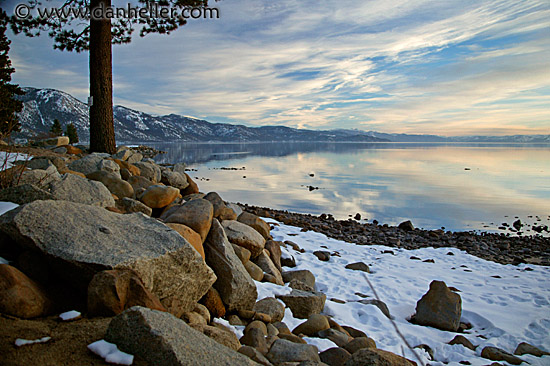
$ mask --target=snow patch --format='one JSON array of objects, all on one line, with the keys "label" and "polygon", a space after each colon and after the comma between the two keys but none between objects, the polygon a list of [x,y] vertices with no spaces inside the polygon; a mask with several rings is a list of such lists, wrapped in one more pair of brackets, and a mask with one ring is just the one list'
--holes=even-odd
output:
[{"label": "snow patch", "polygon": [[20,347],[26,345],[36,344],[41,343],[45,343],[52,339],[50,338],[52,337],[44,337],[39,339],[33,340],[27,340],[19,338],[18,337],[15,341],[15,346]]},{"label": "snow patch", "polygon": [[73,310],[74,311],[70,311],[62,313],[58,317],[64,321],[72,320],[77,318],[81,316],[81,313],[77,311]]},{"label": "snow patch", "polygon": [[105,341],[106,340],[99,340],[87,346],[89,350],[101,357],[105,359],[106,362],[115,364],[124,365],[132,365],[134,356],[123,352],[119,350],[116,345]]}]

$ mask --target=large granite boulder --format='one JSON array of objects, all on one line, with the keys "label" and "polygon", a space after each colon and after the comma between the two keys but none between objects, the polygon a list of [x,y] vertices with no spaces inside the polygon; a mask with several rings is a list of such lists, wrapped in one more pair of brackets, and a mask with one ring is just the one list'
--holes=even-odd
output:
[{"label": "large granite boulder", "polygon": [[24,185],[12,186],[0,190],[0,201],[16,203],[20,205],[28,203],[37,200],[43,200],[54,199],[53,195],[37,186],[32,184],[22,184]]},{"label": "large granite boulder", "polygon": [[162,174],[160,168],[155,164],[154,164],[147,162],[140,162],[142,161],[134,163],[134,164],[140,171],[141,176],[142,176],[148,179],[152,182],[155,183],[159,183],[161,180]]},{"label": "large granite boulder", "polygon": [[266,314],[270,316],[272,322],[278,322],[283,320],[285,308],[284,304],[275,298],[271,297],[267,297],[262,299],[255,304],[253,310],[260,313]]},{"label": "large granite boulder", "polygon": [[86,175],[95,171],[100,170],[99,165],[108,155],[106,156],[103,154],[92,153],[80,159],[74,161],[67,165],[70,170],[82,173]]},{"label": "large granite boulder", "polygon": [[174,206],[165,211],[160,218],[166,223],[177,223],[185,225],[189,227],[199,234],[204,242],[209,232],[213,216],[213,206],[209,201],[202,199],[196,199],[185,202],[181,205]]},{"label": "large granite boulder", "polygon": [[183,321],[169,314],[141,307],[133,307],[114,318],[109,325],[105,337],[106,341],[116,344],[122,351],[139,356],[145,360],[151,365],[162,366],[209,366],[213,365],[238,366],[248,366],[257,365],[257,363],[227,347],[220,344],[198,331],[190,327]]},{"label": "large granite boulder", "polygon": [[229,311],[237,310],[250,310],[254,307],[257,297],[257,290],[254,282],[235,253],[231,244],[228,240],[222,227],[217,219],[213,219],[211,229],[204,246],[206,258],[206,262],[214,271],[217,277],[214,287],[217,289],[224,303]]},{"label": "large granite boulder", "polygon": [[266,239],[255,230],[249,226],[240,222],[232,220],[227,220],[222,223],[228,238],[230,242],[248,249],[251,253],[251,257],[254,258],[261,254],[264,249]]},{"label": "large granite boulder", "polygon": [[171,170],[166,169],[161,172],[161,182],[169,186],[171,186],[180,189],[186,189],[189,184],[185,175],[179,174],[181,173],[171,171]]},{"label": "large granite boulder", "polygon": [[434,281],[431,282],[429,291],[417,302],[416,313],[413,320],[420,325],[431,326],[440,329],[454,332],[458,330],[460,324],[461,312],[461,299],[460,295],[450,290],[443,281]]},{"label": "large granite boulder", "polygon": [[126,268],[135,270],[143,281],[147,289],[158,297],[167,310],[178,316],[193,309],[194,304],[204,295],[217,278],[197,252],[181,235],[156,220],[139,213],[124,215],[113,213],[98,207],[63,201],[35,201],[0,216],[0,236],[8,236],[18,246],[44,253],[44,260],[60,278],[69,282],[78,288],[85,290],[93,276],[99,271],[117,268]]},{"label": "large granite boulder", "polygon": [[72,174],[64,174],[61,179],[50,184],[49,191],[55,200],[61,200],[101,207],[115,207],[115,202],[110,192],[105,185],[100,182],[94,181]]}]

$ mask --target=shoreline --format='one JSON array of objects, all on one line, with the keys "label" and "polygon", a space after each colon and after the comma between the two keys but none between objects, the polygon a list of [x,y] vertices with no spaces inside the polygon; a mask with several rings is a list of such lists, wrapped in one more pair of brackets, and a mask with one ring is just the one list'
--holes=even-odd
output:
[{"label": "shoreline", "polygon": [[342,220],[336,220],[332,216],[324,214],[317,216],[309,214],[303,214],[245,204],[246,203],[238,203],[245,210],[261,217],[271,218],[287,225],[301,227],[303,231],[314,231],[324,234],[329,237],[358,245],[383,245],[391,247],[407,249],[451,247],[463,250],[474,256],[502,264],[511,264],[516,265],[521,263],[550,266],[550,238],[539,236],[517,237],[505,236],[504,234],[488,233],[455,232],[439,230],[424,230],[416,228],[412,230],[404,230],[394,226],[361,223],[352,219]]}]

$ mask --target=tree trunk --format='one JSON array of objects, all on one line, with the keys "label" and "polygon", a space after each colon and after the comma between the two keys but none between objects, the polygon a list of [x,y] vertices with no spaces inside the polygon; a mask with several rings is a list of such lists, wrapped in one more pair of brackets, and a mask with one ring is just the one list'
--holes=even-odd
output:
[{"label": "tree trunk", "polygon": [[[90,109],[90,150],[93,152],[104,152],[112,154],[116,152],[116,146],[114,130],[112,93],[112,59],[111,36],[111,19],[98,19],[94,20],[92,16],[90,24],[89,64],[90,74],[90,95],[93,99]],[[95,8],[101,6],[105,9],[111,6],[111,0],[91,0],[90,7],[91,11]]]}]

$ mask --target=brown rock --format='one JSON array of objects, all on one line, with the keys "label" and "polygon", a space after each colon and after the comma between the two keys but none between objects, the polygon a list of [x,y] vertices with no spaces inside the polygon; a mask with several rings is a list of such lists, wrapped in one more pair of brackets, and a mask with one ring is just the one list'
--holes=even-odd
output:
[{"label": "brown rock", "polygon": [[319,354],[321,361],[325,363],[330,366],[341,366],[345,364],[351,357],[350,353],[344,349],[339,347],[335,347],[327,349]]},{"label": "brown rock", "polygon": [[281,261],[281,250],[280,246],[285,244],[283,243],[278,241],[268,240],[265,245],[265,249],[269,252],[270,257],[273,263],[279,271],[280,272],[282,272]]},{"label": "brown rock", "polygon": [[355,338],[360,337],[367,337],[366,333],[365,333],[362,331],[349,326],[345,326],[345,324],[342,328],[347,331],[349,335]]},{"label": "brown rock", "polygon": [[293,289],[290,294],[276,296],[277,298],[282,300],[291,310],[294,317],[304,319],[308,319],[313,314],[319,314],[323,310],[326,299],[326,295],[324,293],[316,292],[312,293]]},{"label": "brown rock", "polygon": [[280,322],[283,318],[285,309],[284,305],[280,301],[273,297],[267,297],[257,302],[254,306],[254,311],[270,315],[271,322]]},{"label": "brown rock", "polygon": [[541,357],[545,355],[550,355],[550,353],[545,351],[541,350],[538,348],[525,342],[523,342],[519,344],[514,352],[515,355],[521,355],[528,354],[533,355],[539,357]]},{"label": "brown rock", "polygon": [[66,145],[62,146],[65,147],[67,151],[66,153],[69,154],[74,155],[81,154],[83,151],[80,149],[71,145]]},{"label": "brown rock", "polygon": [[116,200],[116,207],[122,211],[122,213],[128,213],[141,212],[148,216],[152,216],[152,209],[141,202],[128,197],[124,197],[123,199]]},{"label": "brown rock", "polygon": [[265,243],[265,238],[255,230],[249,226],[240,222],[231,220],[221,222],[223,226],[230,242],[248,249],[251,253],[251,257],[254,258],[261,254],[264,249]]},{"label": "brown rock", "polygon": [[251,277],[253,279],[256,281],[262,281],[264,277],[264,273],[263,270],[254,263],[250,261],[249,261],[244,264],[244,267]]},{"label": "brown rock", "polygon": [[198,313],[194,311],[190,312],[187,312],[183,314],[180,318],[180,319],[184,320],[187,324],[192,325],[208,325],[208,324],[204,317],[202,316]]},{"label": "brown rock", "polygon": [[259,351],[252,347],[245,345],[238,350],[239,354],[240,353],[247,356],[248,357],[254,361],[264,366],[270,366],[272,365]]},{"label": "brown rock", "polygon": [[148,187],[145,191],[139,198],[143,203],[152,208],[161,208],[167,206],[171,203],[177,198],[179,194],[179,190],[176,188],[168,186],[157,185],[153,185]]},{"label": "brown rock", "polygon": [[203,259],[205,259],[205,255],[202,240],[199,234],[187,226],[182,224],[172,223],[167,223],[166,225],[177,232],[189,242],[193,247],[199,253]]},{"label": "brown rock", "polygon": [[27,319],[46,315],[52,311],[52,302],[42,288],[18,269],[7,264],[0,264],[0,313],[6,314]]},{"label": "brown rock", "polygon": [[305,340],[298,336],[293,334],[280,333],[278,336],[280,339],[284,339],[290,341],[294,343],[304,344],[308,344],[307,343]]},{"label": "brown rock", "polygon": [[432,281],[430,285],[430,290],[417,302],[416,313],[414,320],[417,324],[421,325],[432,326],[442,330],[455,331],[459,328],[461,313],[461,296],[450,290],[443,281]]},{"label": "brown rock", "polygon": [[64,168],[59,171],[60,174],[71,174],[76,175],[83,178],[86,178],[86,175],[80,172],[78,172],[71,170],[67,168]]},{"label": "brown rock", "polygon": [[88,287],[88,314],[91,316],[114,316],[133,306],[141,306],[162,311],[167,311],[155,295],[145,288],[144,284],[135,271],[127,269],[115,269],[99,272],[93,277]]},{"label": "brown rock", "polygon": [[296,335],[303,334],[307,336],[314,336],[318,332],[330,328],[328,320],[326,316],[319,314],[314,314],[309,317],[307,321],[306,321],[298,326],[291,332]]},{"label": "brown rock", "polygon": [[481,357],[494,361],[504,361],[509,363],[513,365],[519,365],[524,361],[519,358],[503,350],[496,347],[487,346],[483,349],[481,353]]},{"label": "brown rock", "polygon": [[191,178],[187,173],[184,173],[186,177],[188,184],[189,184],[185,189],[181,190],[181,195],[185,197],[187,195],[199,193],[199,188],[198,186]]},{"label": "brown rock", "polygon": [[205,241],[210,229],[213,216],[213,206],[209,201],[202,199],[195,199],[184,203],[181,205],[173,207],[160,217],[167,223],[177,223],[186,225],[192,229],[200,235],[203,243]]},{"label": "brown rock", "polygon": [[194,324],[190,324],[191,327],[201,332],[210,338],[223,345],[237,352],[241,347],[241,345],[235,334],[229,330],[223,330],[217,327],[205,325]]},{"label": "brown rock", "polygon": [[237,215],[231,208],[227,207],[222,207],[224,208],[220,209],[218,218],[223,221],[224,220],[235,220],[237,219]]},{"label": "brown rock", "polygon": [[118,198],[129,197],[134,197],[134,190],[131,184],[125,181],[118,177],[113,173],[101,170],[96,171],[86,175],[87,179],[98,181],[104,184],[112,194],[116,195]]},{"label": "brown rock", "polygon": [[343,347],[352,341],[354,339],[345,333],[334,329],[330,328],[317,332],[317,336],[321,338],[325,338],[330,340],[338,346]]},{"label": "brown rock", "polygon": [[257,216],[253,214],[247,212],[243,212],[238,216],[237,221],[247,225],[255,229],[259,233],[267,240],[271,238],[269,225],[263,220]]},{"label": "brown rock", "polygon": [[240,338],[240,344],[247,345],[256,349],[265,356],[268,351],[268,349],[266,341],[265,336],[261,330],[257,328],[252,328],[245,330],[244,336]]},{"label": "brown rock", "polygon": [[345,349],[351,354],[353,354],[360,350],[365,348],[369,348],[376,349],[376,344],[374,340],[368,337],[359,337],[354,339],[342,347]]},{"label": "brown rock", "polygon": [[134,165],[127,162],[128,161],[123,161],[119,159],[111,159],[118,165],[119,165],[121,172],[123,169],[127,169],[133,176],[139,176],[141,173],[139,168]]},{"label": "brown rock", "polygon": [[390,352],[377,349],[367,348],[363,348],[352,355],[352,357],[346,362],[345,366],[362,366],[366,365],[375,366],[392,366],[396,365],[405,366],[416,366],[416,363],[407,359],[403,357]]},{"label": "brown rock", "polygon": [[474,351],[477,347],[478,346],[474,346],[468,339],[461,335],[457,335],[448,343],[451,345],[459,344]]},{"label": "brown rock", "polygon": [[243,264],[244,264],[249,261],[251,256],[251,252],[247,249],[237,245],[233,244],[232,245],[234,250],[236,255],[237,255]]},{"label": "brown rock", "polygon": [[277,268],[269,256],[269,252],[264,249],[259,255],[254,258],[254,263],[264,271],[264,273],[271,275],[275,277],[276,281],[275,283],[279,285],[284,286],[283,278],[280,271]]},{"label": "brown rock", "polygon": [[213,318],[221,318],[225,316],[226,310],[222,300],[217,290],[210,288],[200,301],[208,310]]},{"label": "brown rock", "polygon": [[138,176],[132,176],[128,179],[128,183],[132,185],[133,188],[136,193],[141,189],[145,189],[154,184],[151,181],[144,177]]},{"label": "brown rock", "polygon": [[259,312],[256,312],[253,318],[255,320],[257,320],[262,322],[268,324],[272,322],[271,316],[267,314]]}]

